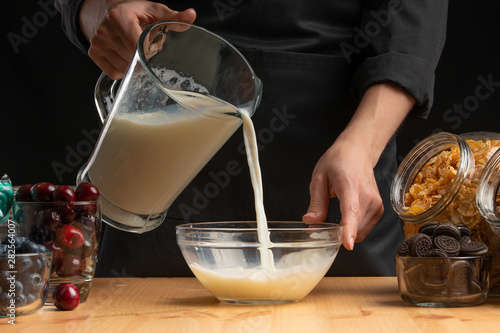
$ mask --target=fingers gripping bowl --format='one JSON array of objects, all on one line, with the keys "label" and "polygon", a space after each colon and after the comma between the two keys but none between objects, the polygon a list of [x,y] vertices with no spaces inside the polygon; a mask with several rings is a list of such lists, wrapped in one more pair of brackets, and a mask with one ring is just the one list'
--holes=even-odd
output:
[{"label": "fingers gripping bowl", "polygon": [[338,252],[341,243],[342,227],[336,224],[324,223],[310,225],[299,222],[268,222],[268,230],[264,231],[269,243],[262,243],[263,235],[255,222],[208,222],[187,224],[177,226],[177,242],[187,263],[198,280],[217,298],[222,302],[240,304],[276,304],[296,302],[304,298],[322,279],[332,264]]}]

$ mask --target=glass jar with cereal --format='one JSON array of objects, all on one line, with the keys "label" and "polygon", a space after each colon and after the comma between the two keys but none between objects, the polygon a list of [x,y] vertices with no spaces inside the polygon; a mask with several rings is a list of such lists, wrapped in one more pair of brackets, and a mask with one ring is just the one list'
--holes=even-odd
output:
[{"label": "glass jar with cereal", "polygon": [[477,203],[478,209],[482,216],[491,224],[499,228],[498,230],[500,233],[500,150],[496,150],[487,163],[480,177],[479,178],[477,192]]},{"label": "glass jar with cereal", "polygon": [[412,149],[401,163],[394,177],[391,189],[391,203],[393,208],[403,221],[403,226],[406,239],[418,232],[419,226],[426,222],[434,221],[459,225],[466,225],[472,232],[471,241],[480,241],[488,245],[488,252],[493,255],[493,261],[490,286],[490,295],[500,295],[500,238],[497,227],[489,222],[478,209],[477,197],[479,193],[478,184],[490,159],[500,146],[500,134],[489,132],[474,132],[458,135],[445,132],[441,132],[432,135],[423,140]]}]

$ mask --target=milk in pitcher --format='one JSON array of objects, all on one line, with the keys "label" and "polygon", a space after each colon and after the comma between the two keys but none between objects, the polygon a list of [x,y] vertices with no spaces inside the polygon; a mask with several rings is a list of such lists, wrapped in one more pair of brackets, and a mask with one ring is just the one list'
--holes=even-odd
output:
[{"label": "milk in pitcher", "polygon": [[[101,194],[110,203],[124,210],[137,214],[161,213],[170,206],[184,188],[229,138],[241,124],[241,119],[235,116],[223,115],[219,118],[205,115],[201,113],[191,112],[188,116],[182,112],[170,112],[166,109],[161,111],[138,114],[120,114],[111,119],[106,135],[101,142],[97,153],[89,168],[90,179],[99,189]],[[169,108],[183,108],[176,104],[169,106]]]}]

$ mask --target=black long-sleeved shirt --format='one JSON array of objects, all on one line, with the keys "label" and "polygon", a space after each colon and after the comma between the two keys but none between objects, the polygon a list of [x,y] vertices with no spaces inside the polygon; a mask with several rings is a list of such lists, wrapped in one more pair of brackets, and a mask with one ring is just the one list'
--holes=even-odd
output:
[{"label": "black long-sleeved shirt", "polygon": [[[193,7],[197,12],[198,16],[195,23],[221,35],[239,48],[335,55],[344,57],[346,62],[361,61],[353,81],[352,90],[359,99],[368,87],[378,82],[393,81],[416,99],[416,111],[425,116],[433,102],[434,74],[445,40],[447,13],[447,0],[393,0],[289,1],[285,0],[237,1],[164,1],[171,9],[180,10]],[[72,42],[85,52],[89,46],[79,27],[78,13],[83,0],[55,0],[56,5],[63,15],[62,27]]]},{"label": "black long-sleeved shirt", "polygon": [[[164,2],[175,11],[193,7],[198,13],[195,23],[219,34],[238,48],[251,63],[264,85],[262,102],[252,117],[260,144],[260,160],[264,190],[264,204],[268,220],[300,220],[309,205],[309,184],[315,164],[345,127],[356,109],[356,102],[371,85],[381,82],[394,82],[417,100],[412,116],[425,117],[432,105],[435,70],[444,44],[447,14],[447,0],[337,0],[307,1],[299,0],[209,1],[203,0],[181,1],[173,0]],[[191,275],[176,245],[174,225],[188,221],[251,220],[255,218],[253,196],[241,134],[236,133],[222,148],[178,198],[168,211],[166,221],[158,228],[140,236],[107,228],[102,243],[97,275],[154,276],[180,276]],[[374,170],[377,184],[385,206],[384,215],[363,242],[356,245],[354,251],[341,250],[328,275],[395,275],[393,256],[403,238],[398,218],[390,207],[389,195],[392,178],[396,168],[396,141],[391,139]],[[84,52],[90,47],[79,29],[78,13],[82,0],[56,0],[56,6],[62,12],[63,27],[71,40]],[[338,222],[341,218],[337,201],[331,200],[327,221]],[[239,174],[232,174],[223,185],[221,181],[230,166],[238,166]]]}]

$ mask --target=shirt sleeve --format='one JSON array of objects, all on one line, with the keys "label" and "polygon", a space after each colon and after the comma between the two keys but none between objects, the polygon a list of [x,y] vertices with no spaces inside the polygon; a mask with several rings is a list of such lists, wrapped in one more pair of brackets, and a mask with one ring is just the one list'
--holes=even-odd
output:
[{"label": "shirt sleeve", "polygon": [[79,19],[79,15],[80,9],[84,0],[55,0],[54,4],[56,8],[61,14],[61,22],[62,28],[65,33],[68,37],[71,42],[75,45],[83,52],[87,54],[90,44],[86,39],[83,34],[80,28]]},{"label": "shirt sleeve", "polygon": [[415,106],[410,116],[426,118],[433,103],[435,72],[445,41],[448,7],[448,0],[367,0],[364,5],[362,23],[357,27],[354,41],[355,51],[361,55],[363,60],[355,73],[352,85],[352,93],[360,99],[368,88],[376,83],[391,82],[400,87],[415,99]]}]

